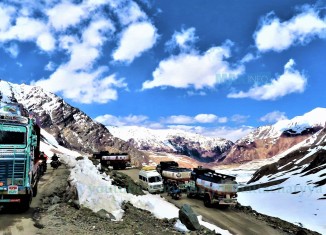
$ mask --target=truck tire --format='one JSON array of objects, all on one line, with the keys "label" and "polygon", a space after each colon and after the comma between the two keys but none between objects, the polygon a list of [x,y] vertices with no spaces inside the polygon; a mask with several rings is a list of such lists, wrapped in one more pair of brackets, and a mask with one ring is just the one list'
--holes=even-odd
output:
[{"label": "truck tire", "polygon": [[38,190],[38,184],[36,183],[33,188],[33,197],[36,197]]},{"label": "truck tire", "polygon": [[28,195],[24,195],[21,199],[20,206],[20,208],[19,208],[21,212],[27,212],[25,211],[29,210],[31,203],[32,199],[32,195],[30,194],[26,194]]},{"label": "truck tire", "polygon": [[208,208],[212,207],[212,205],[210,197],[208,194],[205,194],[203,201],[204,199],[204,203],[205,207],[209,207]]}]

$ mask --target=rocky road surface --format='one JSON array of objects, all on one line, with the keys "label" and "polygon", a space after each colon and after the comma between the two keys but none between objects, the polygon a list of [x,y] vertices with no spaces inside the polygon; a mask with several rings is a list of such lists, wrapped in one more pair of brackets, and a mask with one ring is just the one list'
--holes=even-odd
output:
[{"label": "rocky road surface", "polygon": [[[180,200],[172,200],[166,193],[162,194],[166,199],[180,208],[184,204],[189,204],[196,213],[203,216],[206,221],[216,225],[223,229],[229,230],[232,234],[241,235],[264,235],[301,234],[305,235],[312,234],[318,234],[318,233],[306,230],[282,220],[257,213],[250,208],[238,206],[234,208],[221,209],[219,208],[208,208],[203,205],[203,201],[199,199],[190,199],[184,194]],[[139,169],[129,169],[119,172],[126,174],[137,182]]]},{"label": "rocky road surface", "polygon": [[[34,198],[30,209],[24,213],[17,212],[15,207],[2,209],[0,212],[0,234],[6,235],[27,234],[53,235],[64,234],[94,234],[98,235],[111,234],[127,235],[131,234],[144,235],[152,235],[183,234],[173,229],[176,219],[168,220],[161,220],[154,217],[150,212],[141,210],[134,207],[128,203],[123,205],[125,213],[122,221],[111,221],[103,211],[95,213],[86,208],[81,208],[79,204],[69,196],[69,189],[67,181],[69,174],[69,170],[63,165],[56,170],[49,168],[46,173],[39,182],[38,195]],[[271,223],[275,218],[265,217],[255,213],[250,210],[237,208],[222,210],[214,208],[208,208],[204,207],[202,201],[197,199],[189,199],[184,196],[181,200],[175,201],[163,193],[163,196],[180,208],[185,203],[189,204],[195,212],[203,216],[205,220],[229,231],[234,234],[254,235],[295,234],[299,235],[316,234],[304,231],[296,227],[287,227],[288,225],[278,221]],[[138,177],[138,170],[134,169],[120,171],[119,175],[127,174],[135,181]],[[203,228],[200,231],[188,233],[192,235],[199,234],[214,234],[208,230]],[[117,180],[120,185],[124,183]]]}]

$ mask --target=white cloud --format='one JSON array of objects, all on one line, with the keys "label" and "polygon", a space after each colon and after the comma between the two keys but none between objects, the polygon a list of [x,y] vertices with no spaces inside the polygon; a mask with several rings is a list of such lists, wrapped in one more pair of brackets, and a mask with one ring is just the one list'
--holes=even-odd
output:
[{"label": "white cloud", "polygon": [[68,2],[65,2],[58,4],[46,12],[49,18],[49,23],[57,30],[64,30],[68,28],[69,26],[73,26],[79,23],[83,17],[87,16],[87,12],[85,12],[82,6],[83,5],[76,5]]},{"label": "white cloud", "polygon": [[210,123],[214,122],[219,118],[216,115],[212,114],[199,114],[194,117],[194,118],[197,122],[204,123]]},{"label": "white cloud", "polygon": [[126,25],[139,21],[143,20],[147,20],[147,16],[140,8],[136,2],[130,1],[128,4],[123,6],[123,7],[116,9],[116,12],[118,16],[121,23],[121,24]]},{"label": "white cloud", "polygon": [[254,37],[256,45],[259,51],[265,52],[271,50],[280,52],[288,48],[293,45],[303,45],[310,42],[313,39],[318,37],[321,38],[325,38],[326,34],[326,19],[319,17],[319,13],[313,9],[309,8],[302,13],[295,16],[289,20],[282,22],[272,14],[267,15],[262,21],[260,28],[255,32]]},{"label": "white cloud", "polygon": [[60,38],[59,45],[62,49],[66,50],[70,56],[70,58],[65,64],[61,64],[50,76],[48,79],[43,79],[36,82],[34,84],[41,86],[47,90],[53,92],[61,92],[65,98],[68,98],[81,103],[105,103],[111,100],[116,100],[118,96],[117,93],[117,89],[126,87],[127,85],[123,79],[116,78],[116,74],[112,74],[106,77],[108,67],[100,67],[94,68],[95,63],[101,54],[100,48],[107,39],[106,35],[112,34],[115,30],[111,21],[102,19],[98,19],[95,21],[91,22],[89,26],[82,32],[81,39],[70,36],[64,36]]},{"label": "white cloud", "polygon": [[34,84],[42,87],[49,91],[54,92],[62,92],[64,97],[74,100],[76,102],[89,104],[92,103],[106,103],[111,100],[116,100],[118,96],[117,91],[118,88],[124,88],[128,85],[121,79],[117,79],[114,74],[103,78],[103,74],[106,72],[106,68],[100,68],[94,72],[72,71],[68,69],[64,66],[60,66],[48,79],[40,80],[34,83]]},{"label": "white cloud", "polygon": [[186,88],[193,87],[196,89],[202,89],[206,87],[213,88],[216,84],[226,82],[222,79],[217,79],[217,74],[226,74],[233,78],[238,76],[244,72],[244,66],[240,65],[234,68],[228,63],[225,59],[230,57],[230,45],[225,45],[220,47],[212,47],[202,55],[197,52],[183,53],[177,56],[172,56],[165,60],[161,61],[153,73],[153,80],[148,80],[143,83],[143,89],[149,89],[157,87],[168,86],[179,88]]},{"label": "white cloud", "polygon": [[183,115],[173,115],[166,118],[164,118],[163,117],[162,122],[170,124],[189,124],[194,123],[194,118],[189,116]]},{"label": "white cloud", "polygon": [[288,119],[284,112],[277,111],[273,111],[273,112],[268,113],[262,117],[261,116],[260,121],[264,122],[273,123],[274,123],[281,120],[286,120]]},{"label": "white cloud", "polygon": [[231,93],[227,96],[230,98],[250,98],[258,100],[274,100],[289,94],[294,93],[302,93],[305,89],[307,81],[306,77],[298,71],[293,68],[295,64],[294,60],[290,59],[284,67],[284,73],[277,78],[273,80],[269,83],[261,86],[257,86],[253,87],[246,92],[241,91],[237,93]]},{"label": "white cloud", "polygon": [[19,52],[19,48],[17,44],[15,43],[10,43],[10,44],[3,46],[4,50],[13,58],[16,58],[18,56]]},{"label": "white cloud", "polygon": [[131,125],[140,124],[144,122],[148,119],[148,117],[143,115],[129,115],[124,117],[120,116],[116,116],[108,114],[104,114],[106,115],[102,115],[95,118],[96,121],[102,123],[103,125],[110,126],[126,126]]},{"label": "white cloud", "polygon": [[37,39],[37,45],[44,51],[52,51],[55,47],[55,40],[51,34],[49,33],[42,33]]},{"label": "white cloud", "polygon": [[51,61],[45,66],[44,70],[45,69],[47,71],[54,71],[56,67],[56,64]]},{"label": "white cloud", "polygon": [[149,22],[143,22],[139,23],[134,23],[128,26],[122,33],[118,48],[114,51],[113,56],[114,60],[119,61],[128,62],[128,63],[132,62],[135,58],[140,56],[144,52],[153,47],[158,37],[157,33],[157,29]]},{"label": "white cloud", "polygon": [[45,51],[52,51],[55,47],[55,40],[49,31],[45,23],[40,20],[34,19],[27,17],[18,17],[16,20],[15,25],[8,25],[2,28],[6,30],[0,30],[0,41],[5,42],[13,40],[24,41],[35,41],[39,48]]},{"label": "white cloud", "polygon": [[213,114],[198,114],[198,115],[191,117],[193,116],[179,115],[174,115],[167,117],[161,118],[161,122],[167,124],[184,124],[203,123],[225,123],[228,121],[227,117],[219,117]]},{"label": "white cloud", "polygon": [[231,117],[231,121],[235,122],[236,123],[245,123],[250,116],[248,115],[244,115],[236,114]]},{"label": "white cloud", "polygon": [[8,29],[11,25],[11,20],[12,16],[15,12],[15,9],[12,7],[8,7],[4,5],[1,4],[0,7],[0,32],[3,32],[8,30]]},{"label": "white cloud", "polygon": [[172,35],[172,39],[167,42],[166,45],[167,49],[170,50],[175,49],[173,48],[179,47],[181,51],[187,51],[191,50],[193,45],[198,39],[198,38],[195,34],[195,28],[192,27],[185,30],[183,28],[181,32],[176,32]]}]

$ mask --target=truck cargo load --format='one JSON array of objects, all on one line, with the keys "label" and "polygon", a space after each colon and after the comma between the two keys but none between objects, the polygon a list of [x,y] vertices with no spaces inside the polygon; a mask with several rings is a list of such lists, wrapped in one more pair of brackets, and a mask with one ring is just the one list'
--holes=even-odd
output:
[{"label": "truck cargo load", "polygon": [[100,160],[101,165],[104,166],[112,166],[114,170],[119,169],[124,169],[128,166],[130,166],[131,159],[128,153],[111,153],[107,151],[100,151],[102,152],[94,153],[93,152],[93,157]]},{"label": "truck cargo load", "polygon": [[218,173],[213,170],[206,168],[202,168],[201,167],[193,169],[190,182],[188,186],[187,193],[187,197],[199,197],[203,198],[205,206],[209,207],[213,204],[224,205],[224,206],[235,205],[237,202],[237,195],[238,185],[235,180],[236,178],[232,176]]}]

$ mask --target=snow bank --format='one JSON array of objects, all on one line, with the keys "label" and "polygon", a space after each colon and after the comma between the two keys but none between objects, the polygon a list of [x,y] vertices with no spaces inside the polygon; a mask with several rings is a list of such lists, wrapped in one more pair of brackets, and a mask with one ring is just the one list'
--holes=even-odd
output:
[{"label": "snow bank", "polygon": [[[179,209],[175,206],[167,201],[159,195],[154,195],[150,194],[139,196],[127,193],[125,189],[114,185],[112,185],[112,179],[104,173],[100,173],[89,159],[85,157],[81,160],[76,160],[73,158],[66,155],[60,156],[62,161],[72,167],[71,169],[70,182],[77,188],[80,204],[96,212],[103,209],[114,216],[116,220],[121,220],[125,211],[121,207],[124,202],[129,202],[139,209],[147,210],[154,214],[157,218],[161,219],[165,218],[170,219],[178,217]],[[200,215],[199,220],[201,224],[211,230],[217,231],[224,235],[229,235],[230,233],[206,222],[202,221],[202,217]],[[184,225],[177,222],[174,227],[180,231],[186,231]]]},{"label": "snow bank", "polygon": [[[323,195],[326,195],[326,186],[315,187],[314,183],[322,179],[321,176],[326,174],[326,169],[320,171],[316,174],[304,176],[304,173],[300,173],[302,169],[297,170],[288,172],[280,172],[273,175],[276,179],[289,178],[283,183],[273,186],[252,191],[238,193],[238,201],[245,206],[250,206],[255,210],[261,213],[271,216],[278,217],[284,220],[298,225],[318,232],[322,234],[326,234],[326,225],[325,221],[326,215],[326,205],[325,200]],[[252,185],[268,182],[270,177],[264,176],[258,181],[253,183]]]}]

